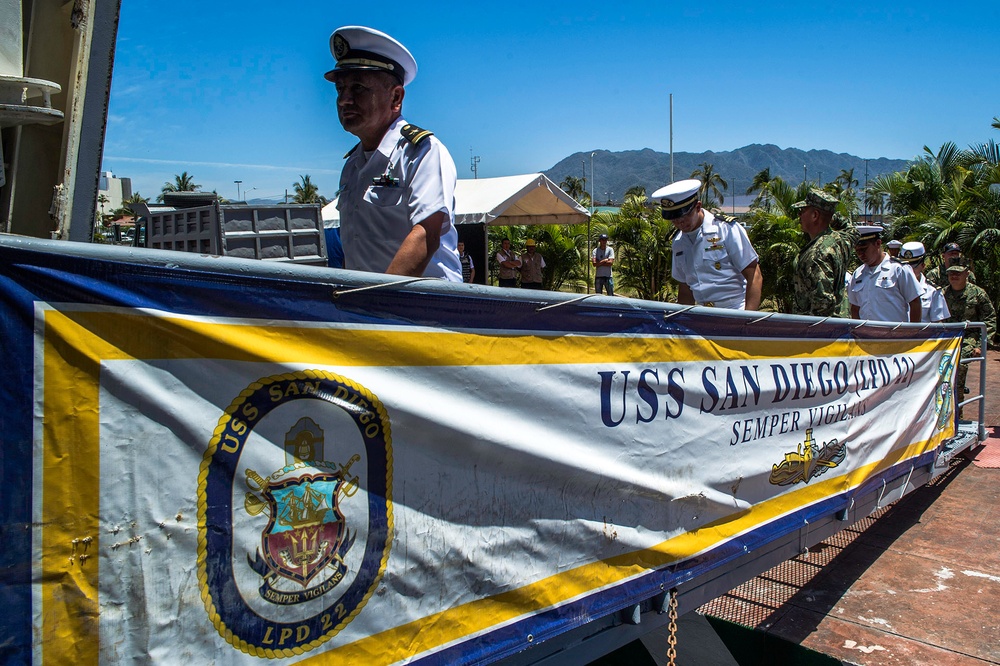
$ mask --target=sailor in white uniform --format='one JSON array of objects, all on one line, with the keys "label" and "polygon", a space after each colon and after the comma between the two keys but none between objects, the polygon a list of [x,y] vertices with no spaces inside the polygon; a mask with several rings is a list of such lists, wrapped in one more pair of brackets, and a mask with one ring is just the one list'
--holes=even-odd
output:
[{"label": "sailor in white uniform", "polygon": [[910,267],[918,281],[921,291],[920,299],[921,301],[921,322],[942,322],[950,316],[950,312],[943,294],[931,283],[926,280],[924,273],[926,250],[921,242],[908,242],[901,245],[901,250],[896,260]]},{"label": "sailor in white uniform", "polygon": [[344,129],[361,140],[348,154],[341,176],[338,204],[346,269],[414,276],[431,276],[458,282],[463,281],[454,223],[456,167],[445,146],[431,132],[409,124],[401,116],[404,88],[416,75],[416,64],[411,54],[395,39],[371,28],[350,26],[337,29],[331,37],[331,50],[338,64],[324,76],[336,84],[338,115]]},{"label": "sailor in white uniform", "polygon": [[672,241],[672,275],[679,283],[678,303],[734,309],[757,310],[760,303],[762,280],[758,259],[744,228],[732,219],[704,210],[698,197],[701,186],[700,180],[689,179],[675,182],[654,192],[651,198],[660,204],[662,218],[671,221],[678,230]]},{"label": "sailor in white uniform", "polygon": [[853,273],[849,294],[851,317],[857,319],[882,321],[909,322],[921,322],[920,286],[910,267],[893,260],[883,249],[881,240],[882,226],[857,226],[858,236],[853,248],[861,264]]}]

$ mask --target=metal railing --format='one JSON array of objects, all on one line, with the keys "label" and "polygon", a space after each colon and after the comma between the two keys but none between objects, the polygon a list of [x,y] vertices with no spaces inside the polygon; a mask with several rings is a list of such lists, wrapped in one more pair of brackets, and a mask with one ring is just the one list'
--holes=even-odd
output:
[{"label": "metal railing", "polygon": [[[968,358],[960,358],[959,363],[963,365],[969,365],[973,363],[979,363],[979,387],[978,394],[960,401],[956,398],[956,408],[955,412],[956,424],[958,430],[959,412],[965,405],[978,401],[978,436],[980,442],[986,440],[985,414],[986,366],[987,334],[987,328],[984,322],[967,322],[967,328],[977,328],[979,332],[980,344],[980,355]],[[965,387],[956,386],[956,393]]]}]

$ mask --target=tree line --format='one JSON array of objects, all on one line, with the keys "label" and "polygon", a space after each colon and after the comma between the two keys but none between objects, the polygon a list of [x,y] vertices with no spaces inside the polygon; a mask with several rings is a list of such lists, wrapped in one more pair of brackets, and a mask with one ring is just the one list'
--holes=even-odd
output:
[{"label": "tree line", "polygon": [[[962,150],[950,141],[934,151],[929,147],[903,171],[882,175],[860,188],[853,169],[844,170],[829,182],[807,181],[794,186],[764,169],[758,172],[744,194],[756,196],[741,219],[759,256],[764,277],[762,309],[789,313],[793,296],[792,273],[796,257],[807,240],[791,204],[804,199],[810,188],[819,188],[837,196],[840,200],[834,225],[844,228],[870,222],[884,225],[884,240],[922,241],[933,265],[945,243],[957,242],[973,265],[977,280],[995,302],[1000,301],[1000,145],[993,138]],[[618,210],[595,212],[589,224],[554,227],[490,227],[491,259],[502,238],[507,237],[519,248],[527,237],[535,239],[547,265],[544,286],[549,289],[586,290],[589,261],[588,247],[594,247],[600,234],[607,234],[616,254],[614,270],[616,293],[650,300],[673,301],[677,296],[677,284],[670,278],[674,227],[660,217],[659,209],[648,200],[644,188],[634,187],[626,193]],[[703,181],[701,199],[705,208],[721,213],[730,183],[708,163],[704,163],[690,175]],[[559,186],[582,205],[590,206],[585,177],[567,176]],[[1000,116],[993,119],[992,128],[1000,131]]]},{"label": "tree line", "polygon": [[[329,203],[328,199],[320,194],[317,185],[311,181],[311,175],[299,175],[299,181],[292,184],[293,196],[290,203],[303,204],[317,204],[325,205]],[[202,186],[196,183],[193,177],[185,171],[175,176],[173,182],[165,182],[157,199],[158,202],[163,202],[164,195],[175,192],[196,192],[201,191]],[[229,200],[219,199],[225,203]]]}]

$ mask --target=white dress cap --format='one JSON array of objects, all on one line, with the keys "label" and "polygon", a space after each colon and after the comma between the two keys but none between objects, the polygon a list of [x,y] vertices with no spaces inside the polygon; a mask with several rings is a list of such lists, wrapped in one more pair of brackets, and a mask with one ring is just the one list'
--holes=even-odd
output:
[{"label": "white dress cap", "polygon": [[925,258],[925,249],[923,244],[919,242],[908,242],[901,245],[901,250],[898,259],[901,263],[912,264],[917,263]]},{"label": "white dress cap", "polygon": [[687,179],[672,183],[655,191],[651,196],[654,202],[659,201],[661,209],[661,214],[664,219],[676,219],[688,213],[697,200],[702,183],[696,179]]},{"label": "white dress cap", "polygon": [[324,75],[327,80],[334,82],[338,73],[351,70],[361,70],[384,71],[394,75],[405,87],[416,77],[417,66],[414,58],[402,44],[387,34],[371,28],[360,26],[345,26],[334,31],[330,38],[330,50],[337,62],[336,67]]}]

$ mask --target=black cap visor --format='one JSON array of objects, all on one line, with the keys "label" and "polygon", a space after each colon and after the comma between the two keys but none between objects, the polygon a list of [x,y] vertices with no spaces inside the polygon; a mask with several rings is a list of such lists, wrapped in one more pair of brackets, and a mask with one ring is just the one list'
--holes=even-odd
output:
[{"label": "black cap visor", "polygon": [[678,219],[688,214],[695,206],[698,200],[696,198],[687,205],[677,208],[667,209],[661,205],[661,215],[664,220],[673,220]]},{"label": "black cap visor", "polygon": [[404,70],[400,64],[382,55],[373,53],[368,51],[352,50],[339,59],[335,68],[324,75],[328,81],[335,82],[338,73],[355,70],[380,71],[393,75],[402,86],[405,78]]}]

